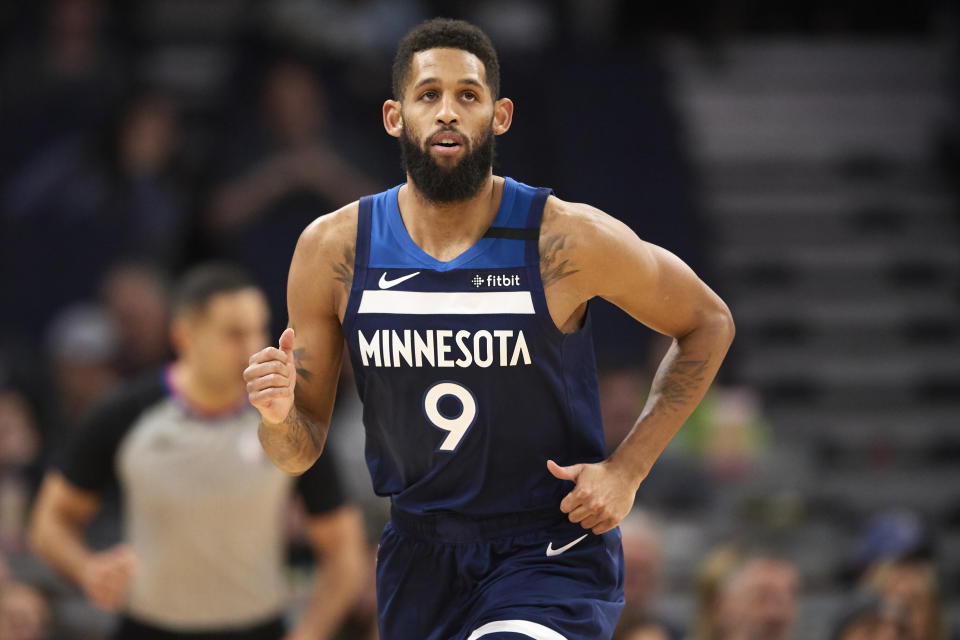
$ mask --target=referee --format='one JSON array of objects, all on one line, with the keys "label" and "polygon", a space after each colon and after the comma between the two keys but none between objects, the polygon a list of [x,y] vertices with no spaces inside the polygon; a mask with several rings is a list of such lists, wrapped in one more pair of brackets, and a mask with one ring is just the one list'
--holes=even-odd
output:
[{"label": "referee", "polygon": [[[186,275],[176,293],[171,332],[177,359],[163,370],[126,386],[98,407],[80,428],[44,478],[31,523],[30,540],[35,553],[78,585],[98,608],[123,612],[115,638],[122,640],[298,640],[331,638],[361,587],[366,547],[360,514],[354,507],[345,505],[328,455],[296,480],[277,469],[262,451],[257,436],[259,413],[248,404],[242,373],[250,355],[266,346],[269,314],[264,295],[244,274],[227,265],[201,265]],[[284,571],[284,513],[293,487],[303,499],[308,515],[308,537],[321,569],[309,601],[296,627],[287,633],[283,622],[289,602]],[[84,529],[101,505],[101,496],[114,482],[119,486],[123,503],[125,543],[97,553],[84,543]]]}]

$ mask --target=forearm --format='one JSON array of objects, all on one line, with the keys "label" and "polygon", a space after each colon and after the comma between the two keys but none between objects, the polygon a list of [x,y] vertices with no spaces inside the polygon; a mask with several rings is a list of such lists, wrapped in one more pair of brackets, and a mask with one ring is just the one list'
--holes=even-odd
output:
[{"label": "forearm", "polygon": [[675,340],[661,362],[651,387],[647,402],[634,427],[608,460],[619,467],[638,487],[668,444],[702,399],[714,378],[733,338],[733,325],[728,313],[720,313],[714,320]]},{"label": "forearm", "polygon": [[322,452],[324,446],[329,425],[327,421],[316,420],[294,406],[290,411],[284,421],[279,423],[271,423],[261,419],[258,434],[262,447],[274,463],[282,470],[291,475],[299,475],[311,467]]},{"label": "forearm", "polygon": [[351,547],[338,549],[335,553],[327,554],[319,561],[310,598],[293,634],[295,638],[325,639],[333,637],[357,599],[366,577],[364,543],[362,534],[350,543]]},{"label": "forearm", "polygon": [[83,567],[94,552],[83,542],[83,524],[72,522],[60,514],[48,512],[35,513],[30,527],[29,542],[32,551],[61,574],[76,584],[80,584]]}]

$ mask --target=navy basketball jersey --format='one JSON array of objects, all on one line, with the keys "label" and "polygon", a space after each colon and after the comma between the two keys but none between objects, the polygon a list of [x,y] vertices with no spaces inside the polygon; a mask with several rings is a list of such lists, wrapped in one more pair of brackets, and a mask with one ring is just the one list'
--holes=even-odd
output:
[{"label": "navy basketball jersey", "polygon": [[354,278],[343,326],[363,407],[367,461],[376,493],[392,497],[394,507],[413,514],[454,512],[474,518],[555,508],[573,484],[553,478],[545,465],[548,458],[562,465],[603,460],[605,451],[596,384],[596,366],[588,323],[576,333],[563,334],[549,316],[539,271],[538,238],[543,208],[550,190],[535,189],[506,177],[499,211],[483,239],[451,261],[439,262],[418,247],[406,231],[398,208],[398,187],[360,200]]}]

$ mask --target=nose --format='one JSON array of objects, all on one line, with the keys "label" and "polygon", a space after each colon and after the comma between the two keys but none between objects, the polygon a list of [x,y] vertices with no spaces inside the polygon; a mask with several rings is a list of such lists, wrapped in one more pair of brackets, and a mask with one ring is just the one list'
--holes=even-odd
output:
[{"label": "nose", "polygon": [[456,101],[453,95],[448,94],[444,94],[439,103],[439,109],[436,115],[436,123],[446,125],[453,124],[458,122],[458,115],[456,109]]}]

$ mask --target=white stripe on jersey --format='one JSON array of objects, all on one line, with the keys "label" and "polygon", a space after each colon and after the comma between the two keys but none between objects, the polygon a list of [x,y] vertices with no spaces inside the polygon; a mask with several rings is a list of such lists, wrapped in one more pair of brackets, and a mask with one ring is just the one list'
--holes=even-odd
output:
[{"label": "white stripe on jersey", "polygon": [[469,636],[467,640],[473,640],[489,634],[500,632],[510,632],[525,635],[535,640],[567,640],[564,636],[557,632],[543,625],[529,621],[523,620],[504,620],[500,621],[496,621],[485,624],[477,629]]},{"label": "white stripe on jersey", "polygon": [[362,314],[377,313],[381,314],[410,315],[454,314],[461,315],[497,314],[535,314],[534,305],[529,291],[494,292],[421,292],[378,290],[364,290],[357,313]]}]

